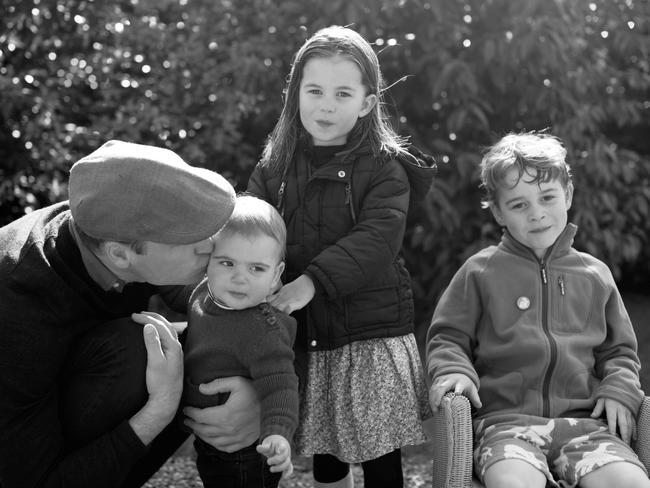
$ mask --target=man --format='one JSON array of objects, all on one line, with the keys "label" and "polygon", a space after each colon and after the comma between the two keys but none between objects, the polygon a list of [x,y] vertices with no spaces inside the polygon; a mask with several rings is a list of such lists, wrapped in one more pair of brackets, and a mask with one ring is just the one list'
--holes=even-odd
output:
[{"label": "man", "polygon": [[[111,140],[73,165],[70,173],[68,201],[37,210],[0,229],[0,471],[0,487],[100,487],[141,486],[186,437],[173,421],[182,391],[182,350],[173,328],[162,316],[146,312],[151,297],[159,293],[173,309],[184,312],[187,295],[183,287],[166,285],[190,285],[203,277],[213,245],[211,238],[228,219],[236,200],[232,186],[216,172],[190,166],[170,150]],[[249,382],[238,377],[201,386],[206,394],[230,390],[230,400],[219,408],[186,409],[186,423],[202,440],[229,451],[251,444],[259,435],[259,405]]]}]

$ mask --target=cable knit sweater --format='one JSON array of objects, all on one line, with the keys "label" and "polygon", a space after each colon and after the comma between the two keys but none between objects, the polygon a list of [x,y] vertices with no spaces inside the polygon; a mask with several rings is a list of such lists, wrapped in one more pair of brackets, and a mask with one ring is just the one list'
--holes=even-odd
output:
[{"label": "cable knit sweater", "polygon": [[290,441],[297,426],[298,410],[298,382],[293,365],[294,354],[292,348],[296,331],[296,320],[265,303],[243,310],[226,310],[215,304],[208,294],[207,279],[197,287],[190,300],[187,333],[184,346],[185,362],[185,383],[183,403],[201,408],[221,404],[227,399],[227,394],[204,395],[198,391],[198,385],[220,377],[241,376],[251,378],[261,404],[261,438],[274,434],[281,435]]}]

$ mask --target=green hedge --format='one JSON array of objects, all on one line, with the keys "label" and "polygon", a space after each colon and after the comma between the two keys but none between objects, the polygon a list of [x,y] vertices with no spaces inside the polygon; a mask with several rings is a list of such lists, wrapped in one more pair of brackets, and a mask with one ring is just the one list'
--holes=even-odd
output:
[{"label": "green hedge", "polygon": [[425,323],[439,294],[461,262],[478,249],[497,240],[500,231],[486,212],[480,209],[477,166],[484,148],[509,130],[548,129],[566,142],[577,186],[571,218],[581,229],[575,245],[607,261],[621,282],[647,286],[649,273],[650,197],[650,89],[648,28],[649,2],[598,0],[574,2],[558,0],[326,0],[137,0],[110,2],[83,0],[39,0],[0,6],[0,223],[6,223],[35,208],[66,198],[67,173],[72,163],[111,137],[170,147],[193,164],[218,170],[242,190],[281,108],[282,91],[293,53],[314,30],[330,24],[350,25],[374,43],[390,88],[385,92],[394,127],[439,160],[439,178],[417,225],[410,229],[404,246],[414,278],[420,320]]}]

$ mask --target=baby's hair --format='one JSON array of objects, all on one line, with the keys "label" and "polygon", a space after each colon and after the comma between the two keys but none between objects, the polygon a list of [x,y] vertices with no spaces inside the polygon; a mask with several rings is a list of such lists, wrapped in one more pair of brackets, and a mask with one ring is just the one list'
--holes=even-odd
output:
[{"label": "baby's hair", "polygon": [[[398,136],[392,128],[385,113],[383,100],[384,82],[377,56],[369,43],[359,34],[350,28],[338,26],[329,26],[318,31],[306,41],[294,56],[284,93],[284,105],[279,119],[266,144],[262,157],[262,163],[282,171],[291,161],[303,131],[299,113],[299,90],[305,65],[310,59],[318,57],[325,58],[341,56],[355,63],[361,72],[362,82],[366,90],[366,96],[373,93],[377,98],[377,102],[369,114],[359,119],[349,135],[348,141],[354,140],[358,146],[367,139],[376,157],[383,153],[393,157],[406,153],[404,138]],[[356,149],[352,147],[349,151]]]},{"label": "baby's hair", "polygon": [[483,157],[481,163],[481,185],[485,192],[483,203],[484,208],[496,203],[499,188],[504,186],[507,173],[512,169],[516,169],[518,173],[517,184],[525,174],[531,177],[526,182],[540,184],[555,180],[559,180],[565,190],[572,185],[572,178],[570,166],[566,162],[566,156],[567,152],[559,138],[547,133],[532,131],[524,133],[509,133],[492,146]]},{"label": "baby's hair", "polygon": [[286,226],[279,212],[270,203],[251,195],[241,194],[237,196],[234,209],[229,219],[222,229],[217,234],[216,238],[225,235],[239,234],[248,237],[252,237],[261,233],[266,235],[272,238],[278,242],[280,249],[280,261],[284,261],[286,242]]}]

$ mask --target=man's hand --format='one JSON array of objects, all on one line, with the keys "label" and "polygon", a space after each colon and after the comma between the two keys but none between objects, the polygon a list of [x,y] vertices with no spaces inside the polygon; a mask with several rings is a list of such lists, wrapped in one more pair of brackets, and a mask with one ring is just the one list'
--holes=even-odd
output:
[{"label": "man's hand", "polygon": [[311,278],[303,274],[291,282],[285,285],[276,293],[268,297],[267,301],[273,306],[283,312],[289,314],[296,310],[304,308],[311,300],[315,293],[315,287]]},{"label": "man's hand", "polygon": [[270,472],[282,472],[282,478],[285,479],[293,473],[293,466],[291,460],[291,450],[290,443],[282,435],[268,435],[256,448],[257,452],[267,457],[267,462],[270,466]]},{"label": "man's hand", "polygon": [[149,398],[144,407],[130,419],[130,425],[144,444],[150,443],[173,418],[178,407],[182,392],[183,382],[183,361],[182,348],[173,329],[167,320],[158,314],[150,312],[145,312],[131,315],[133,320],[144,325],[143,330],[144,341],[147,352],[146,383]]},{"label": "man's hand", "polygon": [[452,391],[456,394],[463,394],[467,396],[471,402],[476,408],[480,408],[482,404],[479,397],[477,388],[472,380],[466,375],[459,373],[454,373],[441,376],[435,379],[429,391],[429,399],[432,410],[435,412],[438,408],[443,397],[447,392]]},{"label": "man's hand", "polygon": [[605,412],[610,433],[616,435],[617,426],[622,440],[629,445],[632,439],[636,439],[636,423],[634,417],[628,408],[618,401],[611,398],[599,398],[591,414],[591,418],[599,418]]},{"label": "man's hand", "polygon": [[258,398],[250,380],[240,377],[229,377],[215,380],[209,383],[200,385],[200,391],[207,395],[226,392],[231,392],[226,404],[200,409],[188,406],[183,409],[183,413],[187,416],[185,423],[196,435],[209,444],[218,449],[227,452],[233,452],[254,443],[260,437],[260,407]]}]

